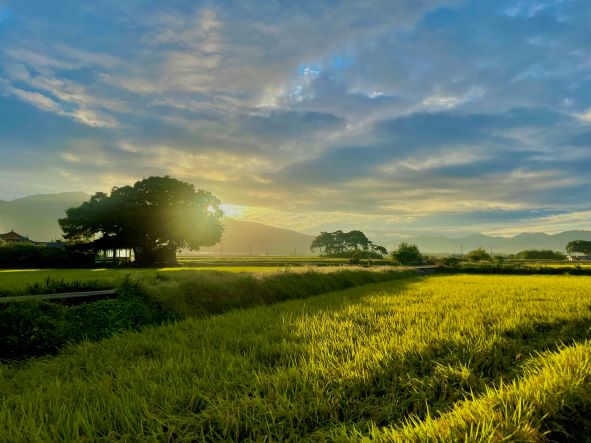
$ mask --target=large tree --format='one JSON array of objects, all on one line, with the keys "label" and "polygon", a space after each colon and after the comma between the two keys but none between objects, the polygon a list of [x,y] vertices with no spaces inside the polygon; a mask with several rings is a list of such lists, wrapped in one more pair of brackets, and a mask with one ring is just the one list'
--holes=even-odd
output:
[{"label": "large tree", "polygon": [[97,193],[80,206],[66,210],[67,217],[59,220],[65,239],[70,243],[96,250],[121,249],[127,248],[133,249],[137,265],[149,265],[175,261],[177,252],[183,248],[195,250],[202,246],[210,246],[219,242],[223,231],[220,219],[223,215],[219,200],[209,192],[195,189],[194,185],[168,177],[151,177],[137,182],[132,186],[113,188],[110,195],[101,192]]},{"label": "large tree", "polygon": [[567,254],[575,255],[579,254],[588,256],[591,255],[591,241],[577,240],[568,243],[566,247]]}]

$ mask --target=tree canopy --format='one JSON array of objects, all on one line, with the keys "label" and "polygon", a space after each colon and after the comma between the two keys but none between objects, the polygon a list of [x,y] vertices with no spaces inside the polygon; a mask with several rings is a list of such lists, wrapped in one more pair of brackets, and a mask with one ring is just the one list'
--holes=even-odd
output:
[{"label": "tree canopy", "polygon": [[388,252],[383,246],[376,245],[368,239],[364,233],[358,230],[353,230],[349,232],[345,232],[339,230],[334,232],[321,232],[314,240],[310,248],[312,251],[319,250],[321,255],[330,256],[348,256],[355,252],[363,251],[367,253],[372,253],[379,257]]},{"label": "tree canopy", "polygon": [[516,258],[521,259],[539,259],[558,260],[562,260],[565,258],[563,254],[559,252],[550,250],[524,250],[516,254]]},{"label": "tree canopy", "polygon": [[591,241],[577,240],[568,243],[566,247],[567,253],[574,255],[580,254],[583,255],[591,255]]},{"label": "tree canopy", "polygon": [[399,263],[403,265],[409,265],[420,264],[423,258],[417,246],[413,244],[409,244],[405,242],[401,242],[398,247],[397,250],[392,252],[392,258]]},{"label": "tree canopy", "polygon": [[58,220],[68,243],[95,250],[118,249],[130,248],[134,251],[136,263],[143,265],[174,261],[178,250],[184,248],[195,250],[202,246],[214,245],[220,241],[223,231],[220,219],[223,215],[219,200],[209,192],[195,189],[194,185],[167,177],[151,177],[137,182],[133,185],[113,188],[110,195],[99,192],[77,208],[71,208],[66,211],[67,217]]}]

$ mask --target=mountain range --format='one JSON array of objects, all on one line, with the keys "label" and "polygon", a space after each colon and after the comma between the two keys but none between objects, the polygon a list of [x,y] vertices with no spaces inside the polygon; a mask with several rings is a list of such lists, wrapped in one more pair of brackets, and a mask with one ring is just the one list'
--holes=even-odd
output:
[{"label": "mountain range", "polygon": [[[57,220],[64,217],[66,209],[77,206],[88,199],[90,195],[80,192],[69,192],[57,194],[40,194],[9,201],[0,201],[0,233],[13,230],[36,241],[47,241],[61,238],[61,232]],[[387,243],[375,242],[390,247],[402,241],[416,244],[423,253],[454,253],[467,252],[478,247],[482,247],[495,253],[512,253],[527,249],[549,249],[563,251],[568,242],[574,240],[591,240],[591,231],[567,231],[553,235],[542,233],[525,233],[510,237],[498,237],[481,234],[475,234],[459,238],[450,238],[445,236],[429,235],[404,238],[400,237],[390,238]],[[225,232],[222,242],[214,247],[202,248],[199,252],[210,253],[237,254],[302,255],[311,255],[309,248],[314,236],[294,231],[252,222],[225,217],[223,221]]]}]

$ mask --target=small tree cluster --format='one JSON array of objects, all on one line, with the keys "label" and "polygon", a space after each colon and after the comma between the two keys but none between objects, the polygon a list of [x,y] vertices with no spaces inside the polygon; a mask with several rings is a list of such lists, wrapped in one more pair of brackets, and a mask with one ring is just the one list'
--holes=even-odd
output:
[{"label": "small tree cluster", "polygon": [[349,256],[354,253],[367,252],[371,252],[377,256],[381,256],[387,254],[387,250],[383,246],[377,245],[370,241],[362,231],[355,230],[348,232],[344,232],[339,230],[334,232],[323,232],[314,239],[310,248],[312,251],[319,250],[321,255],[328,256]]},{"label": "small tree cluster", "polygon": [[567,244],[566,249],[567,253],[573,255],[583,255],[587,256],[591,255],[591,241],[578,240],[572,241]]},{"label": "small tree cluster", "polygon": [[562,260],[566,257],[559,252],[550,250],[525,250],[515,254],[517,259],[537,259],[558,260]]}]

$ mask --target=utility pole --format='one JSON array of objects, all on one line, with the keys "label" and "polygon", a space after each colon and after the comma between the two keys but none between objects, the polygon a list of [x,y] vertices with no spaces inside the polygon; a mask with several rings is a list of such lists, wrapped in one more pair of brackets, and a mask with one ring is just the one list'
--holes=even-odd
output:
[{"label": "utility pole", "polygon": [[462,244],[460,248],[461,250],[461,254],[463,257],[464,253],[463,246]]},{"label": "utility pole", "polygon": [[294,246],[294,257],[298,256],[297,255],[297,248],[298,247]]}]

